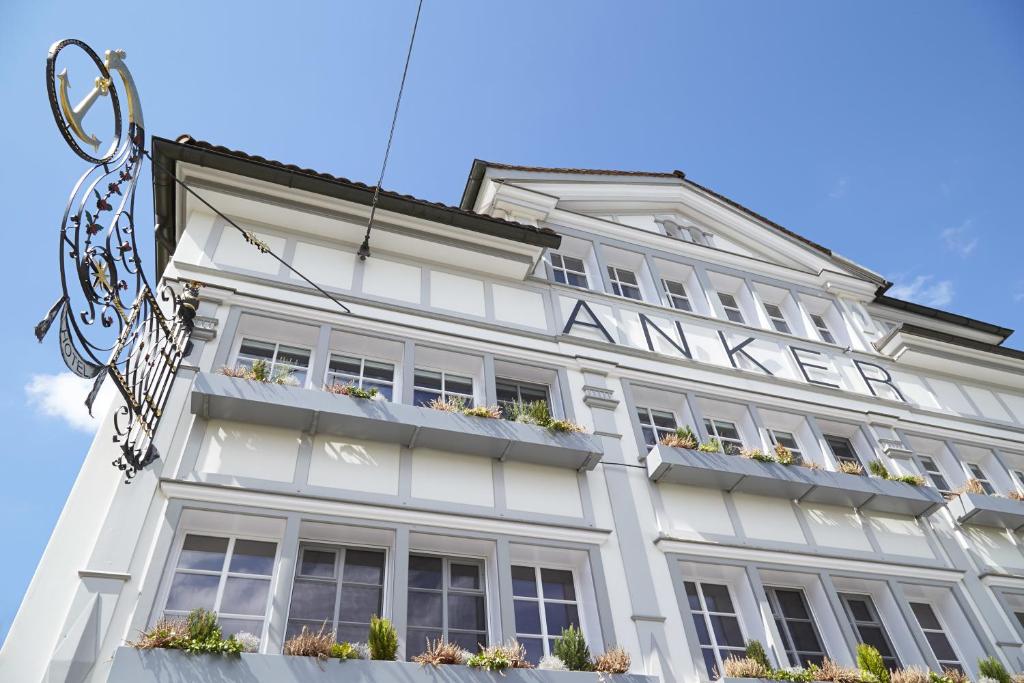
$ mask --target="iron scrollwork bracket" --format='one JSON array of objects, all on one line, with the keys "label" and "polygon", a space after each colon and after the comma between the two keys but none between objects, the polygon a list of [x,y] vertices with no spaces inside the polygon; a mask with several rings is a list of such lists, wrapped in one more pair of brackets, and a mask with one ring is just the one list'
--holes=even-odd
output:
[{"label": "iron scrollwork bracket", "polygon": [[[140,100],[122,50],[107,51],[102,59],[84,42],[74,39],[58,40],[49,50],[46,67],[47,88],[51,109],[62,137],[76,154],[90,164],[71,191],[59,230],[59,264],[62,294],[34,330],[40,343],[58,318],[61,355],[68,368],[76,375],[94,381],[85,406],[91,412],[98,391],[109,375],[124,402],[114,413],[114,441],[121,451],[112,464],[124,474],[126,483],[160,456],[152,443],[174,378],[184,357],[188,355],[200,284],[188,282],[178,294],[168,285],[157,294],[148,282],[137,246],[134,219],[134,197],[145,151],[145,134]],[[61,51],[71,47],[80,49],[97,69],[93,87],[75,107],[70,103],[68,70],[56,71]],[[86,132],[85,117],[96,103],[108,97],[113,115],[113,139],[102,154],[100,137]],[[127,126],[122,113],[119,89],[123,89],[127,110]]]}]

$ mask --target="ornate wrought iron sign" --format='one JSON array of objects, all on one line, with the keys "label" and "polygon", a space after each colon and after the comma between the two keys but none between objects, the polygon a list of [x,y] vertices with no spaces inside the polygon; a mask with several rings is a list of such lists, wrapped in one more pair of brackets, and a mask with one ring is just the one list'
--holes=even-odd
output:
[{"label": "ornate wrought iron sign", "polygon": [[[168,286],[157,293],[149,286],[137,248],[134,220],[134,196],[145,150],[143,115],[134,81],[124,61],[124,51],[107,51],[103,60],[86,43],[72,38],[55,42],[48,53],[46,75],[49,100],[58,129],[72,150],[90,165],[75,184],[66,206],[59,231],[59,260],[62,294],[34,331],[40,342],[58,318],[61,354],[70,371],[94,382],[85,404],[89,411],[103,382],[110,376],[124,401],[114,416],[114,439],[121,451],[112,464],[124,473],[126,483],[159,456],[152,442],[173,380],[187,352],[198,300],[198,284],[190,283],[178,294]],[[72,104],[67,68],[56,74],[60,53],[69,48],[80,50],[97,69],[92,88],[76,106]],[[113,114],[113,136],[102,152],[104,142],[87,128],[86,117],[98,101],[108,97]],[[119,89],[123,90],[128,115],[125,123]]]}]

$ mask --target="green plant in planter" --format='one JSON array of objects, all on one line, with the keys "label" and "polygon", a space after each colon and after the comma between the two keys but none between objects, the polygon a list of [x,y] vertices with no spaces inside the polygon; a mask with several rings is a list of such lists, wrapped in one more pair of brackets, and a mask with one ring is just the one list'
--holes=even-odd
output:
[{"label": "green plant in planter", "polygon": [[772,667],[769,661],[766,653],[761,643],[756,638],[748,641],[746,645],[745,656],[754,661],[765,669],[769,671]]},{"label": "green plant in planter", "polygon": [[674,433],[665,435],[661,438],[659,443],[671,447],[693,450],[698,448],[699,444],[698,439],[690,427],[688,425],[676,429]]},{"label": "green plant in planter", "polygon": [[500,419],[501,415],[500,407],[492,406],[474,406],[476,407],[466,408],[462,411],[464,415],[476,417],[496,419]]},{"label": "green plant in planter", "polygon": [[345,642],[331,644],[329,657],[341,660],[358,659],[362,659],[362,653],[351,643]]},{"label": "green plant in planter", "polygon": [[722,453],[723,451],[721,443],[717,438],[712,437],[706,442],[699,445],[697,449],[698,451],[708,453]]},{"label": "green plant in planter", "polygon": [[780,443],[775,445],[774,449],[775,459],[779,464],[788,465],[794,464],[795,459],[791,450]]},{"label": "green plant in planter", "polygon": [[999,683],[1012,683],[1012,678],[1001,662],[993,657],[978,660],[978,669],[981,676],[996,680]]},{"label": "green plant in planter", "polygon": [[740,452],[740,456],[759,462],[768,463],[772,463],[776,462],[776,458],[772,455],[764,453],[761,449],[745,449]]},{"label": "green plant in planter", "polygon": [[902,475],[891,477],[891,480],[900,482],[916,486],[922,486],[926,483],[922,476],[913,474],[908,474],[906,475]]},{"label": "green plant in planter", "polygon": [[128,644],[139,649],[153,649],[158,648],[179,649],[191,654],[222,654],[239,655],[245,650],[245,645],[233,637],[223,638],[215,613],[202,609],[195,609],[184,619],[162,619],[151,629],[143,633],[139,639]]},{"label": "green plant in planter", "polygon": [[379,394],[378,390],[374,387],[368,390],[357,387],[352,384],[345,385],[336,384],[325,386],[325,390],[332,394],[348,396],[353,398],[366,399],[375,399]]},{"label": "green plant in planter", "polygon": [[856,659],[858,668],[872,677],[872,683],[891,683],[891,674],[882,657],[879,651],[874,647],[865,643],[857,644]]},{"label": "green plant in planter", "polygon": [[877,477],[889,480],[891,476],[886,466],[879,460],[874,460],[868,463],[868,468],[871,474]]},{"label": "green plant in planter", "polygon": [[398,648],[398,641],[397,632],[389,619],[372,616],[369,630],[368,641],[370,656],[371,660],[380,660],[391,661],[395,660]]},{"label": "green plant in planter", "polygon": [[551,423],[552,419],[548,405],[546,401],[537,401],[529,402],[518,401],[506,404],[501,408],[505,418],[511,421],[546,427]]},{"label": "green plant in planter", "polygon": [[493,645],[485,648],[469,657],[466,661],[467,665],[473,668],[478,668],[488,671],[503,672],[507,668],[530,669],[534,668],[532,664],[527,658],[525,647],[514,639],[504,644]]},{"label": "green plant in planter", "polygon": [[570,671],[590,671],[594,668],[590,651],[582,632],[573,625],[568,628],[562,630],[561,635],[555,642],[552,652],[563,662]]}]

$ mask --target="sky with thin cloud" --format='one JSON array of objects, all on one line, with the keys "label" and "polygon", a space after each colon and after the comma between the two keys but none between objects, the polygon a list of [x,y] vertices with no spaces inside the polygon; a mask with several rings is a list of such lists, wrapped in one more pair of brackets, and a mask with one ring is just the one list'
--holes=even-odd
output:
[{"label": "sky with thin cloud", "polygon": [[[920,0],[825,3],[817,0],[619,3],[585,0],[479,3],[426,0],[385,186],[434,201],[458,204],[472,159],[538,165],[684,172],[691,178],[893,280],[892,294],[1012,328],[1024,328],[1024,224],[1017,205],[1024,185],[1024,2],[949,3]],[[141,93],[148,133],[172,138],[183,133],[236,149],[370,183],[377,178],[416,1],[272,3],[259,1],[138,3],[116,21],[91,3],[0,1],[0,92],[5,93],[3,165],[5,261],[4,374],[0,395],[5,438],[0,494],[6,508],[0,526],[8,551],[0,570],[0,636],[10,623],[87,450],[95,423],[83,414],[84,385],[69,377],[59,358],[56,335],[37,345],[31,330],[59,294],[56,258],[59,216],[82,165],[63,144],[49,112],[43,77],[46,50],[56,38],[80,37],[101,51],[123,48]],[[144,257],[152,268],[150,179],[142,179],[137,202]],[[80,98],[92,75],[72,74],[73,98]],[[1008,344],[1024,347],[1019,333]]]}]

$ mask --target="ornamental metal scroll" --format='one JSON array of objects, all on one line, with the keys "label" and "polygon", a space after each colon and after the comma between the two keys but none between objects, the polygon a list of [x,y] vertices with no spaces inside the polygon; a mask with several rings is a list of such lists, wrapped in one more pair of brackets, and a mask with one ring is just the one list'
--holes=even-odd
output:
[{"label": "ornamental metal scroll", "polygon": [[[85,404],[90,413],[97,393],[109,375],[125,403],[114,412],[114,438],[121,451],[112,464],[124,473],[126,483],[160,456],[152,442],[175,374],[187,352],[198,300],[198,283],[187,284],[179,294],[167,286],[157,294],[147,281],[137,247],[134,220],[134,197],[145,149],[143,114],[135,86],[122,51],[106,51],[103,61],[86,43],[72,38],[56,42],[47,54],[46,77],[50,105],[60,133],[74,152],[91,165],[78,180],[68,200],[59,231],[59,260],[62,294],[34,330],[40,343],[58,318],[61,355],[70,371],[94,382]],[[97,71],[92,88],[76,106],[72,104],[67,68],[56,74],[59,55],[68,47],[81,50]],[[104,141],[87,130],[86,116],[97,103],[108,98],[113,115],[113,135],[103,152]],[[127,124],[123,117],[119,89],[123,89],[127,111]]]}]

